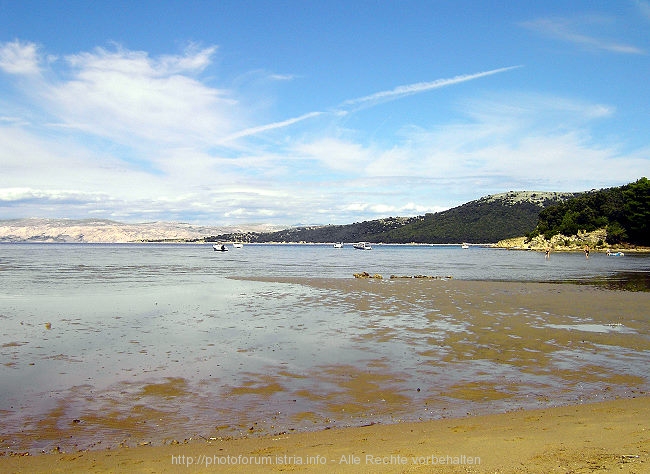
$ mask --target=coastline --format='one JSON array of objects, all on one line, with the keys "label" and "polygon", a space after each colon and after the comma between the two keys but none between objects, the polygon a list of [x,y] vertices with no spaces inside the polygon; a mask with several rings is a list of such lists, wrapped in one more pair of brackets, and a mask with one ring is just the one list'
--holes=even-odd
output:
[{"label": "coastline", "polygon": [[5,472],[24,473],[105,472],[240,472],[253,473],[290,471],[316,473],[343,472],[359,473],[374,472],[428,472],[432,469],[444,473],[474,472],[526,473],[615,471],[623,473],[645,472],[650,466],[650,396],[567,406],[419,422],[369,426],[247,438],[192,440],[185,444],[158,446],[146,446],[32,456],[0,456],[0,468]]},{"label": "coastline", "polygon": [[550,240],[546,240],[543,236],[538,236],[529,241],[527,237],[516,237],[502,240],[494,244],[488,246],[492,248],[511,250],[534,251],[544,252],[548,247],[553,252],[583,252],[585,246],[589,246],[591,252],[596,253],[617,252],[621,251],[631,253],[650,253],[650,247],[646,247],[627,244],[621,244],[615,245],[606,243],[606,233],[602,230],[589,233],[584,233],[574,236],[565,236],[560,234],[553,236]]}]

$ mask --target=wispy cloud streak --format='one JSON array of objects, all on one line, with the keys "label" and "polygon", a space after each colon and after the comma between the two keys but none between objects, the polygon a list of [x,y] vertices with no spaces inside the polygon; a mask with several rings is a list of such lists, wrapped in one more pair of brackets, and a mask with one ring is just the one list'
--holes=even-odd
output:
[{"label": "wispy cloud streak", "polygon": [[479,73],[456,76],[452,78],[439,79],[431,82],[423,82],[400,86],[390,90],[378,92],[367,96],[348,100],[342,103],[341,108],[346,108],[349,106],[354,106],[360,104],[377,103],[389,100],[395,100],[403,97],[457,84],[516,69],[524,66],[514,66],[496,69]]},{"label": "wispy cloud streak", "polygon": [[[400,86],[391,90],[378,92],[370,95],[345,101],[331,112],[338,115],[348,113],[350,108],[359,105],[363,105],[367,107],[390,100],[396,100],[406,96],[422,93],[432,90],[465,82],[504,72],[523,67],[522,65],[514,66],[496,69],[473,74],[461,75],[450,78],[440,79],[429,82],[423,82]],[[323,115],[324,112],[313,111],[302,115],[301,116],[261,126],[249,128],[230,135],[221,140],[222,143],[228,142],[241,138],[251,136],[271,130],[280,129],[317,116]]]},{"label": "wispy cloud streak", "polygon": [[523,27],[537,32],[549,37],[576,44],[592,50],[596,50],[605,51],[622,54],[634,54],[638,55],[645,54],[644,50],[635,46],[579,33],[573,29],[570,21],[566,19],[555,19],[544,18],[536,20],[520,23]]},{"label": "wispy cloud streak", "polygon": [[321,115],[324,112],[313,111],[315,112],[310,112],[297,117],[256,127],[252,127],[230,135],[222,139],[221,142],[223,143],[241,138],[255,135],[267,131],[286,127],[305,120]]}]

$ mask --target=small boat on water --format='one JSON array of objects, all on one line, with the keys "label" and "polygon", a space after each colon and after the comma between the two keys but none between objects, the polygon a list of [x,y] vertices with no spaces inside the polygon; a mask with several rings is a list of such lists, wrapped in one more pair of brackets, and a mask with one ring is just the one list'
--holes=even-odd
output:
[{"label": "small boat on water", "polygon": [[357,242],[359,243],[356,243],[352,246],[356,249],[363,250],[372,250],[372,247],[370,243],[366,242]]},{"label": "small boat on water", "polygon": [[233,242],[233,248],[243,248],[243,243],[239,242],[235,242],[234,244]]},{"label": "small boat on water", "polygon": [[624,256],[624,253],[619,251],[617,252],[612,252],[608,250],[607,251],[607,256]]},{"label": "small boat on water", "polygon": [[464,242],[461,246],[462,249],[469,249],[469,244],[465,243]]},{"label": "small boat on water", "polygon": [[343,248],[344,245],[343,242],[336,242],[338,243],[334,243],[333,247],[336,248]]},{"label": "small boat on water", "polygon": [[228,248],[223,244],[213,244],[213,246],[212,246],[214,251],[219,251],[223,252],[228,251]]}]

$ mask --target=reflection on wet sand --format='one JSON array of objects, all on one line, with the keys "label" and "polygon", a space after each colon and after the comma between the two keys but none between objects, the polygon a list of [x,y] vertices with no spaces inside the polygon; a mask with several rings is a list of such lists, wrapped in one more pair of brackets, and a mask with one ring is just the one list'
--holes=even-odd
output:
[{"label": "reflection on wet sand", "polygon": [[[650,293],[619,292],[582,285],[425,280],[363,281],[352,279],[277,279],[237,280],[239,296],[224,300],[196,299],[190,311],[172,303],[176,295],[156,295],[156,304],[141,310],[155,319],[135,315],[67,326],[59,321],[47,332],[49,343],[14,331],[15,339],[0,346],[6,371],[24,370],[26,360],[65,372],[83,371],[88,383],[71,383],[49,392],[47,371],[40,372],[41,392],[25,394],[29,400],[44,395],[44,403],[2,406],[3,450],[12,452],[90,449],[122,445],[178,443],[191,438],[217,438],[433,419],[635,396],[649,390],[650,334]],[[101,339],[118,340],[116,333],[125,339],[113,352]],[[78,345],[59,346],[55,340],[81,338]]]}]

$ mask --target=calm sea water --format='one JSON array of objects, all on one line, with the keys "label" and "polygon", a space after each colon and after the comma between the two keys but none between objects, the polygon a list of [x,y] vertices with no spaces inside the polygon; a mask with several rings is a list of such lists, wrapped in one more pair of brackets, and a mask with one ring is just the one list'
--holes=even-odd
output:
[{"label": "calm sea water", "polygon": [[[4,433],[22,433],[30,440],[7,441],[9,449],[47,449],[62,440],[39,438],[45,418],[53,418],[51,425],[63,429],[88,427],[87,447],[92,437],[117,441],[125,432],[112,426],[108,419],[138,420],[146,401],[158,411],[140,420],[152,439],[181,438],[189,431],[207,433],[219,424],[238,430],[237,418],[248,424],[253,413],[264,418],[263,406],[278,406],[277,413],[286,413],[289,392],[294,413],[312,411],[323,401],[297,397],[294,393],[336,393],[344,383],[333,384],[328,367],[356,367],[394,355],[392,369],[414,374],[408,384],[420,384],[417,366],[427,352],[412,352],[421,332],[431,328],[431,321],[422,317],[425,311],[442,311],[430,301],[376,301],[372,307],[373,316],[382,320],[372,331],[394,331],[394,338],[368,339],[367,308],[358,307],[355,301],[341,301],[317,288],[298,284],[240,279],[236,277],[321,277],[351,280],[353,273],[364,271],[372,274],[448,276],[463,280],[568,281],[621,281],[636,275],[648,279],[650,255],[607,256],[593,252],[588,261],[582,253],[554,253],[548,261],[541,253],[452,246],[375,246],[371,252],[320,245],[249,245],[226,252],[214,252],[209,245],[0,244],[0,426]],[[466,327],[461,306],[452,310],[438,326],[440,334],[452,334]],[[619,359],[643,372],[648,352],[610,354],[611,371]],[[480,361],[463,370],[502,373],[505,366],[482,367]],[[555,381],[536,378],[533,384],[554,385]],[[276,420],[279,427],[298,422],[294,419]],[[166,421],[152,426],[150,417]]]},{"label": "calm sea water", "polygon": [[10,293],[14,290],[42,292],[51,288],[65,291],[82,285],[123,286],[207,281],[212,282],[221,277],[245,276],[250,277],[322,277],[347,278],[360,271],[383,274],[384,278],[394,275],[414,275],[451,276],[456,279],[475,280],[545,281],[588,280],[596,278],[618,279],[621,274],[650,273],[650,254],[630,254],[620,258],[592,252],[588,261],[582,253],[553,253],[547,261],[540,252],[513,251],[480,247],[462,249],[458,246],[429,246],[377,245],[370,251],[355,250],[350,245],[340,250],[327,245],[247,245],[242,249],[232,249],[227,252],[214,252],[209,245],[99,244],[0,244],[0,275],[3,293]]}]

